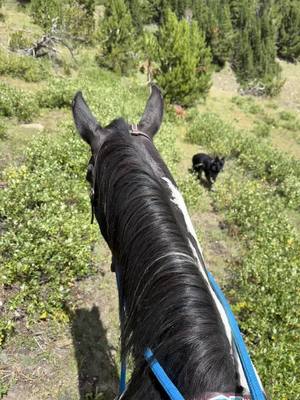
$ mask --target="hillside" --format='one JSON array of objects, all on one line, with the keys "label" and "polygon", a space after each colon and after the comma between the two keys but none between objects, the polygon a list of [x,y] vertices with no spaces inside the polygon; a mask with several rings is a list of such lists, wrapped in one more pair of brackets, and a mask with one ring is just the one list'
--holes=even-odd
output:
[{"label": "hillside", "polygon": [[[6,110],[6,115],[0,115],[0,342],[0,396],[7,400],[22,400],[57,399],[62,400],[113,399],[117,392],[119,363],[119,329],[115,278],[110,271],[110,253],[95,224],[90,227],[90,206],[85,178],[88,150],[76,134],[71,116],[70,105],[74,92],[82,89],[92,109],[104,125],[120,115],[135,123],[143,110],[148,93],[145,76],[138,72],[125,78],[99,68],[94,59],[95,48],[79,46],[74,53],[76,63],[68,52],[64,53],[65,65],[52,67],[51,63],[29,65],[30,72],[40,74],[46,72],[41,81],[29,82],[8,72],[0,75],[0,110]],[[185,198],[209,268],[221,284],[232,303],[257,368],[270,395],[281,400],[297,398],[300,388],[295,378],[299,371],[294,346],[297,339],[297,277],[299,273],[300,187],[300,66],[281,62],[286,82],[278,98],[257,98],[239,95],[237,83],[229,66],[213,75],[213,83],[207,99],[188,111],[186,116],[178,116],[170,106],[167,110],[163,125],[155,142],[175,177]],[[215,191],[209,191],[189,173],[192,155],[199,151],[226,156],[225,170],[218,178]],[[5,21],[0,23],[1,52],[6,45],[16,25],[40,33],[39,27],[11,1],[4,7]]]}]

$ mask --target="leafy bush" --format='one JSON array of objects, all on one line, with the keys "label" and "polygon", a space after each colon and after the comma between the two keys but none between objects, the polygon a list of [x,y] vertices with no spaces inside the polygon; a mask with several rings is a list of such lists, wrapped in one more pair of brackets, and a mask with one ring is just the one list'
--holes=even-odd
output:
[{"label": "leafy bush", "polygon": [[208,206],[205,204],[203,204],[203,198],[205,194],[205,188],[199,184],[199,181],[194,175],[190,174],[183,177],[178,177],[176,180],[178,186],[187,206],[190,211],[199,211],[204,209]]},{"label": "leafy bush", "polygon": [[229,293],[236,302],[234,310],[238,316],[241,328],[245,335],[245,339],[249,345],[255,364],[271,398],[279,398],[286,399],[295,397],[299,391],[299,384],[294,380],[299,372],[299,365],[296,361],[296,346],[297,340],[299,299],[296,295],[300,269],[300,243],[299,238],[285,216],[285,207],[281,200],[273,196],[273,190],[268,188],[256,181],[248,180],[231,170],[231,176],[224,180],[222,185],[218,181],[218,189],[214,194],[217,207],[225,213],[225,217],[228,224],[238,226],[241,237],[247,248],[242,264],[233,269],[234,277],[234,282]]},{"label": "leafy bush", "polygon": [[18,120],[26,122],[30,122],[39,113],[39,109],[37,103],[34,98],[30,93],[26,93],[22,90],[16,89],[0,81],[0,115],[11,117],[16,116]]},{"label": "leafy bush", "polygon": [[263,109],[257,104],[253,98],[254,97],[246,96],[233,96],[231,100],[234,104],[238,105],[244,112],[252,114],[257,114],[262,113]]},{"label": "leafy bush", "polygon": [[8,187],[0,192],[0,217],[5,219],[5,230],[0,239],[0,283],[5,287],[4,317],[1,317],[2,341],[9,332],[9,328],[13,323],[15,309],[23,317],[38,319],[44,319],[48,316],[58,319],[65,318],[63,308],[69,294],[72,282],[92,272],[90,249],[95,229],[90,227],[89,218],[90,206],[84,183],[87,154],[83,151],[82,142],[69,127],[63,127],[61,136],[54,142],[50,137],[37,139],[27,151],[25,164],[21,167],[8,169],[4,174]]},{"label": "leafy bush", "polygon": [[10,35],[9,48],[14,51],[15,50],[29,48],[32,44],[32,39],[31,39],[23,33],[25,32],[20,30],[14,32]]},{"label": "leafy bush", "polygon": [[50,63],[46,60],[40,60],[25,56],[21,56],[6,52],[0,49],[0,75],[9,75],[13,77],[17,77],[29,82],[37,82],[46,79],[50,74]]},{"label": "leafy bush", "polygon": [[72,35],[74,39],[79,39],[89,42],[94,30],[94,18],[93,13],[95,8],[95,4],[94,0],[69,0],[65,1],[61,0],[50,0],[46,1],[42,0],[32,0],[30,7],[31,14],[35,23],[43,27],[46,32],[51,30],[54,25],[57,31],[61,31],[63,34],[67,32],[68,34]]},{"label": "leafy bush", "polygon": [[0,140],[3,140],[7,138],[7,128],[4,122],[0,119]]},{"label": "leafy bush", "polygon": [[257,122],[254,127],[253,129],[253,133],[258,137],[260,138],[264,138],[269,136],[271,131],[271,126],[268,124],[264,122]]},{"label": "leafy bush", "polygon": [[40,107],[49,108],[60,108],[70,106],[75,93],[77,88],[77,84],[73,80],[69,79],[64,79],[54,78],[48,82],[47,88],[42,90],[37,93],[37,101]]},{"label": "leafy bush", "polygon": [[59,0],[50,0],[46,1],[40,0],[32,0],[30,5],[30,9],[33,20],[35,24],[42,26],[45,30],[49,30],[52,25],[54,19],[58,25],[61,25],[63,17],[63,2]]},{"label": "leafy bush", "polygon": [[300,130],[300,122],[296,115],[294,113],[286,111],[281,111],[279,114],[279,120],[278,125],[283,128],[293,132]]}]

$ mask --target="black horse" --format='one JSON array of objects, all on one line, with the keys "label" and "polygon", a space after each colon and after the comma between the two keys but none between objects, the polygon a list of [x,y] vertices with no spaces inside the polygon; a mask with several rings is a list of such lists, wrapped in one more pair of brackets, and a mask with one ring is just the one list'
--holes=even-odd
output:
[{"label": "black horse", "polygon": [[101,231],[112,252],[114,268],[120,270],[121,284],[126,303],[126,322],[122,334],[123,352],[132,356],[133,360],[132,376],[122,399],[167,399],[167,395],[154,376],[144,358],[144,350],[149,347],[168,375],[186,399],[200,400],[212,398],[215,393],[246,395],[244,381],[228,323],[223,310],[208,282],[201,251],[182,197],[168,169],[154,146],[152,139],[161,125],[163,114],[163,100],[159,88],[154,84],[143,115],[137,126],[131,126],[122,118],[116,119],[103,128],[92,115],[80,91],[76,95],[73,102],[73,114],[76,126],[81,136],[90,146],[92,154],[88,170],[88,178],[91,183],[93,209]]}]

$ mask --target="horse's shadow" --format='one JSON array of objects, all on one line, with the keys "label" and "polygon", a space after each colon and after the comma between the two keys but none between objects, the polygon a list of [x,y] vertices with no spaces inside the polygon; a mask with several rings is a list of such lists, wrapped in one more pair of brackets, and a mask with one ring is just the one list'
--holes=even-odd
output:
[{"label": "horse's shadow", "polygon": [[77,309],[72,316],[72,325],[71,330],[78,370],[78,383],[80,400],[95,399],[100,400],[111,400],[115,398],[117,393],[118,379],[118,374],[115,362],[112,357],[111,350],[106,337],[106,331],[103,326],[100,317],[99,310],[95,305],[91,310],[85,309]]}]

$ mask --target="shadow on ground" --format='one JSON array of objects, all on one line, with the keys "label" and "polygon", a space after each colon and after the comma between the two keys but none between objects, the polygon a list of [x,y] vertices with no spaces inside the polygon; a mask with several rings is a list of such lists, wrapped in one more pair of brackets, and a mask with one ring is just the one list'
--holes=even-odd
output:
[{"label": "shadow on ground", "polygon": [[118,374],[116,366],[112,356],[112,349],[107,341],[106,332],[101,321],[98,307],[94,306],[91,310],[85,309],[77,309],[72,316],[72,323],[71,330],[78,370],[78,381],[80,400],[95,399],[111,400],[115,398],[117,394],[118,382]]}]

